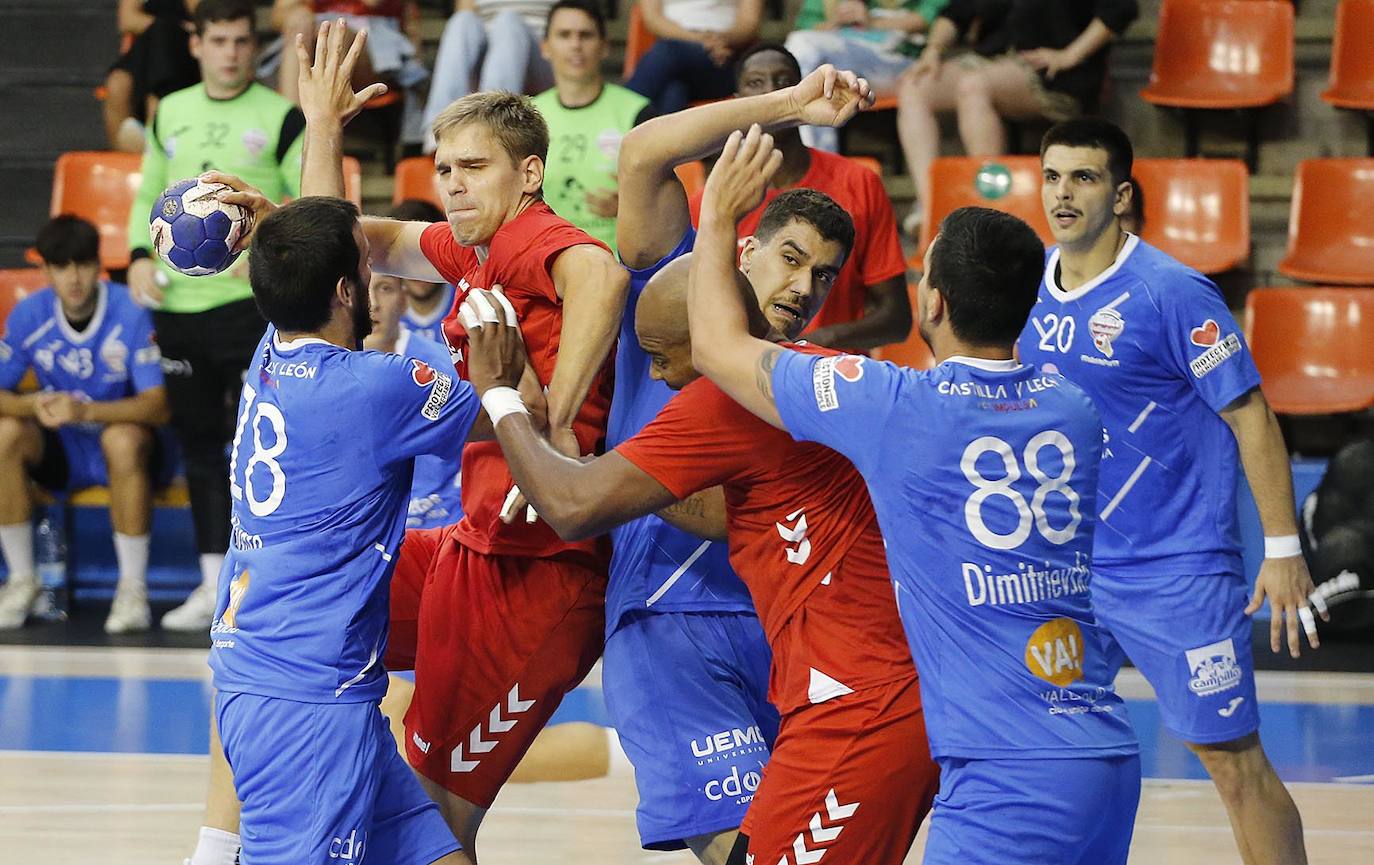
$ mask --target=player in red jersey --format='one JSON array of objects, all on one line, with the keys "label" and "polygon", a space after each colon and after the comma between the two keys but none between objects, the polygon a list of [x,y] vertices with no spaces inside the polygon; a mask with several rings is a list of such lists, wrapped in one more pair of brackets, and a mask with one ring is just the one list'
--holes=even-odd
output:
[{"label": "player in red jersey", "polygon": [[[906,268],[892,206],[879,175],[845,156],[805,147],[796,127],[774,131],[775,144],[784,159],[762,203],[741,219],[738,229],[741,245],[754,233],[765,207],[785,188],[811,188],[826,193],[850,214],[855,223],[855,246],[825,302],[805,332],[808,340],[821,345],[853,351],[864,351],[906,339],[913,323],[906,281]],[[749,49],[737,60],[737,99],[766,94],[797,85],[803,78],[796,58],[781,44],[764,42]],[[698,224],[703,191],[698,191],[690,200],[693,225]]]},{"label": "player in red jersey", "polygon": [[[464,520],[433,535],[413,536],[402,546],[393,580],[392,632],[385,660],[390,669],[414,666],[417,686],[406,720],[407,756],[472,859],[477,829],[496,794],[566,693],[580,682],[600,654],[604,633],[605,548],[596,541],[564,542],[544,522],[500,519],[515,502],[512,480],[496,442],[465,447],[462,466]],[[616,335],[627,292],[628,278],[607,248],[553,213],[540,195],[549,136],[543,119],[525,98],[500,91],[468,95],[435,118],[436,167],[447,210],[446,225],[363,218],[374,272],[458,285],[459,295],[500,284],[526,323],[529,368],[546,387],[548,439],[566,455],[590,454],[603,434],[611,389],[602,369]],[[307,124],[302,193],[342,196],[341,129],[376,90],[351,91],[348,74],[363,42],[359,38],[346,53],[341,28],[321,25],[313,65],[301,44],[301,101]],[[444,329],[460,375],[467,377],[467,333],[452,317]]]},{"label": "player in red jersey", "polygon": [[[522,366],[519,332],[496,322],[497,300],[476,294],[463,309],[471,336],[470,379],[481,392],[515,476],[546,519],[565,537],[588,537],[716,485],[724,485],[731,563],[748,585],[774,654],[769,696],[783,715],[781,730],[730,861],[795,862],[901,863],[935,794],[938,774],[928,752],[915,672],[893,599],[881,537],[863,480],[847,460],[822,446],[799,443],[749,413],[692,370],[690,337],[685,330],[687,257],[666,266],[647,285],[636,310],[639,340],[657,359],[655,376],[682,390],[648,426],[607,455],[585,463],[563,457],[541,440],[512,389]],[[803,207],[814,234],[805,253],[813,267],[839,267],[853,239],[853,224],[831,199],[811,190],[793,190],[779,197],[769,210]],[[754,300],[756,334],[769,330]],[[760,292],[739,274],[742,294]],[[474,314],[480,308],[486,321],[475,328]],[[828,348],[797,347],[830,355]]]}]

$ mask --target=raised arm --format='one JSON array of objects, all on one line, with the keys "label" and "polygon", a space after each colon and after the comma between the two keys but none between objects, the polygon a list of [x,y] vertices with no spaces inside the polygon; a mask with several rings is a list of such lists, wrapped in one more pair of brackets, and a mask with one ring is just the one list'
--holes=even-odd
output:
[{"label": "raised arm", "polygon": [[[1301,614],[1307,610],[1309,596],[1315,587],[1300,549],[1289,458],[1279,424],[1261,391],[1256,387],[1221,411],[1221,416],[1235,435],[1246,477],[1257,505],[1266,542],[1266,552],[1247,614],[1257,612],[1267,594],[1271,607],[1271,650],[1277,653],[1281,650],[1281,631],[1286,627],[1289,652],[1294,658],[1300,655],[1299,625]],[[1314,627],[1306,631],[1313,649],[1320,645]]]},{"label": "raised arm", "polygon": [[717,153],[729,134],[754,122],[769,131],[803,124],[841,126],[872,100],[867,81],[825,64],[795,86],[759,96],[730,99],[652,119],[631,130],[623,140],[618,162],[619,206],[617,245],[621,259],[631,268],[648,268],[674,249],[692,224],[686,195],[673,170],[677,165]]},{"label": "raised arm", "polygon": [[306,121],[302,162],[301,196],[322,195],[344,198],[345,194],[342,160],[343,156],[343,127],[372,99],[385,93],[388,87],[380,82],[355,93],[351,88],[352,72],[365,47],[367,32],[359,31],[350,46],[344,46],[347,29],[342,22],[325,21],[318,28],[313,62],[306,48],[304,38],[298,36],[294,46],[286,46],[283,50],[295,50],[299,63],[299,102]]},{"label": "raised arm", "polygon": [[689,273],[688,305],[693,365],[742,406],[770,424],[784,428],[772,395],[772,371],[783,348],[750,335],[744,300],[738,288],[736,232],[738,221],[761,201],[769,181],[781,164],[782,154],[773,147],[772,137],[754,124],[746,135],[731,133],[707,181],[702,202],[699,228]]},{"label": "raised arm", "polygon": [[807,339],[819,345],[852,351],[867,351],[884,345],[904,341],[910,333],[912,325],[912,311],[904,277],[898,276],[866,287],[863,317],[852,321],[840,322],[818,328],[806,335]]}]

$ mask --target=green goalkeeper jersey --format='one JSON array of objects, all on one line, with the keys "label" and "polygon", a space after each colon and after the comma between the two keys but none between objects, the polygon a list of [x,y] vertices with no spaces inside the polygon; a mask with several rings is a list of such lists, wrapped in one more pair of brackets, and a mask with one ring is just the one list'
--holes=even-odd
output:
[{"label": "green goalkeeper jersey", "polygon": [[[254,82],[239,95],[229,99],[212,99],[201,84],[170,94],[161,101],[150,127],[142,162],[142,180],[130,214],[129,237],[136,258],[152,252],[149,231],[150,212],[159,195],[168,185],[213,169],[237,176],[276,202],[299,196],[304,119],[299,109],[267,87]],[[177,313],[200,312],[251,296],[245,253],[228,272],[192,278],[175,272],[154,255],[157,266],[167,278],[161,311]]]},{"label": "green goalkeeper jersey", "polygon": [[649,102],[645,97],[617,85],[605,84],[597,100],[578,108],[567,108],[560,103],[556,89],[551,89],[532,98],[547,123],[550,134],[549,156],[545,168],[543,192],[545,201],[559,215],[615,250],[616,218],[597,215],[587,206],[586,195],[589,190],[616,190],[616,173],[621,139],[639,120]]}]

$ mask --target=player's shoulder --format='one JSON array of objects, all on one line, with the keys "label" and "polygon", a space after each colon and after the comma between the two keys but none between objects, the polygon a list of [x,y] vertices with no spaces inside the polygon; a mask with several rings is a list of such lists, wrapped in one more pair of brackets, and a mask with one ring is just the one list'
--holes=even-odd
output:
[{"label": "player's shoulder", "polygon": [[159,116],[164,114],[173,113],[194,106],[203,106],[207,100],[203,83],[198,83],[168,94],[159,100],[157,111]]},{"label": "player's shoulder", "polygon": [[17,331],[21,328],[30,329],[46,318],[52,318],[54,292],[51,286],[47,286],[30,293],[16,304],[11,311],[5,323],[7,327]]},{"label": "player's shoulder", "polygon": [[1133,238],[1134,248],[1121,266],[1120,274],[1140,284],[1157,307],[1161,300],[1173,296],[1218,291],[1211,280],[1200,272],[1139,238]]},{"label": "player's shoulder", "polygon": [[1054,402],[1055,410],[1065,415],[1068,420],[1078,420],[1094,428],[1101,425],[1099,412],[1091,396],[1080,386],[1053,368],[1032,364],[1022,364],[1024,372],[1023,380],[1027,382],[1024,392],[1042,404],[1048,399]]}]

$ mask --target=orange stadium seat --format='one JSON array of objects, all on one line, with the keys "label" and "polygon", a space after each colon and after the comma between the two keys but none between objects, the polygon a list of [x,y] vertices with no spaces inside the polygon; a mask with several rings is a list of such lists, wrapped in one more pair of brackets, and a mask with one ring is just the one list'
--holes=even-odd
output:
[{"label": "orange stadium seat", "polygon": [[690,199],[703,189],[706,179],[706,172],[704,163],[699,160],[678,165],[675,169],[678,178],[685,190],[688,198]]},{"label": "orange stadium seat", "polygon": [[1362,110],[1374,110],[1374,52],[1369,49],[1374,43],[1374,0],[1342,0],[1337,10],[1331,61],[1329,87],[1321,94],[1324,100],[1337,107]]},{"label": "orange stadium seat", "polygon": [[656,38],[644,23],[642,13],[637,3],[629,9],[628,27],[622,75],[622,81],[629,81],[640,59],[652,46],[656,42]]},{"label": "orange stadium seat", "polygon": [[[935,365],[933,355],[914,324],[906,341],[879,347],[871,353],[875,359],[888,361],[920,370],[930,369]],[[913,314],[917,307],[915,295],[916,285],[908,283],[908,292]]]},{"label": "orange stadium seat", "polygon": [[1183,262],[1205,273],[1214,274],[1229,270],[1247,260],[1250,253],[1250,228],[1248,174],[1245,164],[1239,160],[1137,159],[1134,164],[1134,173],[1141,185],[1145,204],[1143,239]]},{"label": "orange stadium seat", "polygon": [[100,254],[102,267],[110,271],[128,267],[130,246],[128,232],[130,210],[141,179],[141,155],[135,153],[86,151],[65,153],[58,158],[55,169],[50,210],[52,216],[68,213],[74,214],[93,222],[100,234]]},{"label": "orange stadium seat", "polygon": [[361,208],[362,202],[362,170],[360,161],[354,157],[344,156],[343,161],[344,183],[346,197]]},{"label": "orange stadium seat", "polygon": [[405,159],[397,163],[392,203],[395,205],[407,199],[418,199],[430,202],[442,210],[443,206],[436,185],[436,178],[433,157],[419,156]]},{"label": "orange stadium seat", "polygon": [[992,157],[943,157],[935,159],[930,168],[929,197],[923,204],[924,219],[921,239],[912,265],[919,270],[925,250],[943,218],[956,209],[965,206],[980,206],[1004,211],[1019,217],[1031,225],[1047,245],[1054,242],[1041,201],[1041,172],[1039,156],[1008,156]]},{"label": "orange stadium seat", "polygon": [[16,304],[30,293],[49,284],[44,272],[41,268],[15,268],[13,269],[0,269],[0,324],[2,324]]},{"label": "orange stadium seat", "polygon": [[1262,390],[1275,411],[1290,414],[1329,414],[1360,411],[1374,407],[1374,353],[1368,349],[1374,341],[1374,288],[1261,288],[1250,291],[1246,304],[1246,336],[1263,379]]},{"label": "orange stadium seat", "polygon": [[[1161,11],[1150,79],[1140,96],[1154,105],[1186,109],[1247,109],[1269,105],[1291,94],[1294,86],[1294,10],[1289,0],[1165,0]],[[1248,165],[1255,171],[1258,154],[1258,119],[1252,112],[1248,118]],[[1187,156],[1198,156],[1198,119],[1191,111],[1184,116],[1187,126]]]},{"label": "orange stadium seat", "polygon": [[1298,280],[1349,285],[1374,285],[1374,158],[1307,159],[1297,166],[1289,221],[1287,253],[1277,266],[1281,273]]}]

